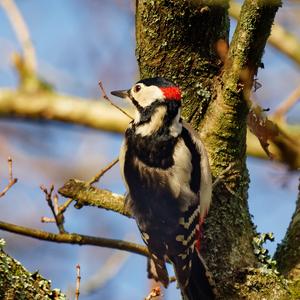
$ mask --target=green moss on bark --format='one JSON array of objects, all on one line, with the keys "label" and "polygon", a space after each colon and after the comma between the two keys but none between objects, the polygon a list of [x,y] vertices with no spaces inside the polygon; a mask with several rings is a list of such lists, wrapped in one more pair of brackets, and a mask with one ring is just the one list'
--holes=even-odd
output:
[{"label": "green moss on bark", "polygon": [[[136,37],[137,41],[136,54],[140,69],[140,74],[141,78],[158,76],[162,76],[171,80],[178,84],[184,92],[183,99],[183,115],[196,129],[204,115],[213,94],[213,79],[220,71],[222,63],[220,58],[216,50],[216,43],[220,40],[228,41],[229,21],[227,10],[228,6],[228,1],[209,1],[163,0],[153,1],[139,0],[137,5],[136,22]],[[214,3],[222,5],[210,5]]]},{"label": "green moss on bark", "polygon": [[52,299],[59,300],[66,299],[65,295],[60,292],[60,290],[56,289],[52,290],[50,281],[43,278],[38,272],[32,273],[28,272],[19,262],[12,258],[3,251],[0,246],[0,299],[7,300],[26,300],[24,299],[48,300]]},{"label": "green moss on bark", "polygon": [[235,281],[241,269],[257,267],[257,261],[253,252],[252,241],[255,233],[248,208],[247,197],[249,179],[246,163],[246,117],[249,109],[245,100],[251,88],[254,75],[257,71],[276,11],[280,3],[274,0],[274,5],[262,0],[246,0],[242,12],[241,19],[233,39],[228,55],[226,55],[226,47],[220,52],[215,45],[221,40],[224,46],[228,41],[229,24],[227,10],[229,1],[186,1],[164,0],[154,1],[138,0],[137,4],[136,27],[137,47],[136,51],[141,77],[163,76],[172,80],[183,88],[183,115],[200,133],[208,151],[213,174],[215,178],[231,165],[231,169],[225,174],[222,181],[214,191],[213,203],[205,227],[205,237],[202,248],[210,268],[213,272],[223,299],[239,299],[240,295],[234,288]]},{"label": "green moss on bark", "polygon": [[276,252],[274,256],[278,264],[278,269],[285,275],[292,279],[300,280],[300,183],[299,181],[298,199],[296,203],[296,207],[289,226],[285,237],[281,243],[278,247]]},{"label": "green moss on bark", "polygon": [[243,299],[260,300],[264,299],[281,300],[295,300],[300,298],[294,298],[294,297],[288,285],[288,281],[282,278],[279,279],[275,273],[271,272],[266,273],[263,269],[247,269],[240,272],[239,276],[237,279],[235,286],[238,292],[238,299]]}]

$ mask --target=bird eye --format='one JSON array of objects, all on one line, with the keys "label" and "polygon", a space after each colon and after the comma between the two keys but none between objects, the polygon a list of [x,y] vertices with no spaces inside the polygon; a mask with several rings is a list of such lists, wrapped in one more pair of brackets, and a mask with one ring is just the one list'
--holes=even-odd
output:
[{"label": "bird eye", "polygon": [[141,86],[140,85],[136,85],[134,88],[134,92],[136,92],[136,93],[140,91],[141,90]]}]

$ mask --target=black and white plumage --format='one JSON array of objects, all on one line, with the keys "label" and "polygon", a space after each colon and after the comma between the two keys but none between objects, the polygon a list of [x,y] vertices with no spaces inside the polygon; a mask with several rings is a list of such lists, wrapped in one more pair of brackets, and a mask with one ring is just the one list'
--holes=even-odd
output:
[{"label": "black and white plumage", "polygon": [[125,139],[120,152],[120,160],[121,170],[127,190],[127,205],[129,205],[134,216],[144,241],[148,247],[150,254],[150,258],[148,262],[148,276],[162,282],[165,287],[169,284],[169,278],[165,264],[167,258],[173,264],[177,281],[182,293],[183,299],[210,299],[214,298],[204,263],[197,248],[199,236],[200,225],[207,213],[211,202],[212,184],[210,169],[207,156],[203,145],[195,131],[182,121],[180,114],[181,98],[181,90],[171,82],[163,78],[157,77],[142,80],[136,83],[130,90],[114,91],[113,95],[129,99],[135,107],[136,114],[125,134]]}]

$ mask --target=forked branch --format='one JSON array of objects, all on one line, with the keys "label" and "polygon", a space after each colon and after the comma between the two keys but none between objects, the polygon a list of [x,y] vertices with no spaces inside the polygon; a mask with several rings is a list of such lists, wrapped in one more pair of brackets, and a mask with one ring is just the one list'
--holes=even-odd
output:
[{"label": "forked branch", "polygon": [[10,188],[16,183],[18,179],[13,177],[12,168],[12,159],[10,156],[8,159],[8,167],[9,181],[7,185],[0,193],[0,197],[3,197]]}]

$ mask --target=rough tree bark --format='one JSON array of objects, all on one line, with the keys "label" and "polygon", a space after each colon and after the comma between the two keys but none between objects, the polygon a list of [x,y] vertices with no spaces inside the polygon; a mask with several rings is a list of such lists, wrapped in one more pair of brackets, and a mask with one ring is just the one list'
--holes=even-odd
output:
[{"label": "rough tree bark", "polygon": [[[176,1],[168,0],[152,1],[138,0],[137,4],[136,17],[136,38],[137,42],[136,53],[139,64],[141,77],[163,76],[176,82],[184,90],[183,115],[201,134],[209,154],[213,174],[215,178],[231,164],[231,170],[225,174],[227,179],[215,189],[212,208],[206,223],[203,250],[210,268],[214,274],[223,299],[232,299],[244,297],[248,299],[261,299],[262,294],[270,299],[281,297],[286,293],[279,282],[272,280],[273,288],[268,284],[259,291],[245,294],[245,289],[238,288],[236,283],[242,275],[246,283],[247,268],[257,268],[258,263],[253,251],[252,240],[256,233],[248,211],[247,194],[249,178],[245,162],[246,136],[246,121],[250,91],[257,70],[260,65],[263,52],[277,10],[281,3],[276,1],[245,0],[239,22],[228,52],[227,48],[229,27],[228,12],[228,1]],[[252,277],[253,288],[260,279],[258,275]]]},{"label": "rough tree bark", "polygon": [[283,274],[292,279],[299,280],[300,278],[300,181],[299,186],[298,198],[296,202],[296,208],[291,220],[290,224],[285,237],[281,243],[278,247],[276,252],[274,256],[278,262],[278,268]]}]

